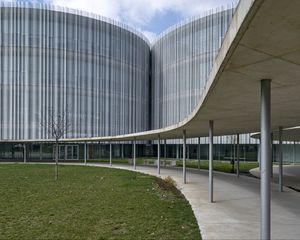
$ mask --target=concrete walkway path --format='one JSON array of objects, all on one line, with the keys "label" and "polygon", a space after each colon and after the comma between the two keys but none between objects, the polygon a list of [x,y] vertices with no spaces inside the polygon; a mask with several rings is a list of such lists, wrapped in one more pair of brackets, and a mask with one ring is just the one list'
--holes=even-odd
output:
[{"label": "concrete walkway path", "polygon": [[[162,168],[160,177],[164,178],[170,175],[177,183],[179,188],[190,203],[197,219],[203,239],[260,239],[260,190],[259,179],[243,176],[238,179],[233,175],[229,174],[215,172],[214,183],[214,203],[208,203],[208,173],[204,170],[195,170],[191,169],[187,170],[187,184],[182,184],[182,170],[177,168]],[[272,213],[272,224],[271,228],[272,234],[272,239],[300,239],[300,193],[286,188],[282,194],[277,191],[277,184],[272,183],[272,203],[271,207]],[[157,176],[157,169],[153,167],[137,166],[136,171],[152,175]],[[112,168],[133,170],[133,166],[113,164]],[[87,164],[91,166],[111,167],[106,164]]]},{"label": "concrete walkway path", "polygon": [[[286,186],[291,187],[300,191],[300,165],[284,165],[283,168],[283,185]],[[277,166],[273,166],[273,175],[272,182],[277,183],[278,183],[279,167]],[[252,169],[250,172],[253,176],[260,177],[260,172],[259,168],[254,168],[256,169]],[[299,238],[300,240],[300,235]]]}]

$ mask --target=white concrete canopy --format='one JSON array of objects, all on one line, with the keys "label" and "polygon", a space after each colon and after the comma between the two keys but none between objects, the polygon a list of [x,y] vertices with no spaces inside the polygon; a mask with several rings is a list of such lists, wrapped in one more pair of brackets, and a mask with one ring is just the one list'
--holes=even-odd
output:
[{"label": "white concrete canopy", "polygon": [[[300,141],[300,126],[295,127],[287,128],[283,129],[282,140],[285,141]],[[277,130],[272,132],[273,134],[273,140],[278,140],[279,138],[279,130]],[[260,138],[260,133],[253,133],[255,134],[251,134],[251,137],[258,139]]]},{"label": "white concrete canopy", "polygon": [[[207,84],[198,105],[190,115],[180,123],[161,129],[125,135],[104,137],[73,139],[67,139],[61,140],[67,142],[104,141],[155,140],[159,134],[162,139],[174,139],[182,137],[182,131],[186,130],[187,137],[193,137],[208,136],[209,119],[214,121],[214,135],[220,135],[256,132],[260,130],[260,79],[272,79],[272,115],[271,127],[275,130],[278,126],[289,127],[299,125],[300,111],[300,46],[299,42],[300,36],[300,0],[241,0],[217,56]],[[25,140],[25,142],[49,142],[49,140]],[[2,140],[2,142],[23,142],[21,141],[12,141]]]}]

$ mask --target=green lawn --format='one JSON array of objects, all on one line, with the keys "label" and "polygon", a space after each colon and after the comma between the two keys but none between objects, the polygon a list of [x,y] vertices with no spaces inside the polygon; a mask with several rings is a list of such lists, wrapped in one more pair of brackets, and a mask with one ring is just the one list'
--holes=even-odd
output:
[{"label": "green lawn", "polygon": [[158,179],[151,176],[128,171],[102,168],[77,166],[59,166],[59,180],[54,182],[54,166],[48,165],[27,165],[17,164],[15,165],[0,165],[0,179],[1,183],[0,194],[0,239],[201,239],[197,223],[190,206],[178,191],[171,189],[166,190]]},{"label": "green lawn", "polygon": [[[218,161],[214,160],[213,163],[214,170],[217,171],[231,173],[232,167],[233,166],[229,163],[231,162]],[[258,163],[256,162],[240,162],[240,172],[243,173],[248,173],[250,169],[258,167]],[[187,160],[186,163],[186,167],[191,168],[198,168],[198,160]],[[206,160],[201,160],[200,163],[200,168],[203,169],[208,169],[208,161]],[[180,167],[182,167],[182,161],[176,161],[176,165]],[[236,166],[235,164],[235,168],[236,170]]]},{"label": "green lawn", "polygon": [[[153,165],[154,165],[155,162],[157,158],[151,158],[143,157],[145,158],[139,157],[141,158],[136,158],[136,164],[139,165],[143,165],[146,160],[148,164]],[[130,160],[131,162],[132,160],[133,159],[126,158],[112,158],[112,162],[116,164],[128,164]],[[109,163],[109,158],[104,158],[100,159],[88,159],[87,162],[90,163]]]},{"label": "green lawn", "polygon": [[[214,160],[214,170],[217,171],[229,173],[232,173],[232,166],[229,161],[222,161]],[[243,173],[247,173],[252,169],[258,167],[258,163],[256,162],[248,162],[240,161],[240,172]],[[156,158],[137,158],[136,160],[136,164],[139,165],[143,165],[147,160],[147,163],[151,165],[155,165],[155,162]],[[187,160],[186,163],[186,167],[191,168],[198,168],[198,160]],[[123,158],[113,158],[112,161],[116,164],[128,164],[128,160],[127,158],[121,159]],[[208,170],[208,161],[206,160],[201,160],[200,163],[200,168]],[[100,160],[89,160],[87,161],[91,163],[96,162],[109,163],[109,159],[102,159]],[[181,159],[176,161],[176,166],[178,167],[182,167],[182,163]],[[162,166],[165,160],[164,157],[163,159],[162,157],[161,162]],[[175,160],[171,158],[169,159],[165,159],[167,160],[165,161]],[[235,165],[235,173],[236,171],[236,163]]]}]

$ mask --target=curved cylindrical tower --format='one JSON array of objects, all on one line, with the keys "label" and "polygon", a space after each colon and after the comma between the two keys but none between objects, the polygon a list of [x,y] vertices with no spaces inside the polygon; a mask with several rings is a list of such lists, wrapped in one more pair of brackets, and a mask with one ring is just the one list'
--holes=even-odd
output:
[{"label": "curved cylindrical tower", "polygon": [[162,128],[180,122],[191,113],[199,102],[199,100],[207,81],[215,58],[221,45],[224,36],[231,21],[234,11],[234,7],[229,9],[211,13],[204,17],[196,18],[173,27],[162,34],[154,44],[151,49],[152,59],[152,69],[151,116],[151,128],[154,129]]},{"label": "curved cylindrical tower", "polygon": [[149,71],[150,49],[149,44],[144,37],[125,26],[92,14],[46,5],[22,3],[1,3],[0,14],[0,49],[1,53],[0,62],[0,139],[41,139],[50,138],[45,126],[40,125],[49,120],[49,110],[56,112],[66,112],[69,116],[70,130],[66,137],[87,137],[124,134],[149,130]]}]

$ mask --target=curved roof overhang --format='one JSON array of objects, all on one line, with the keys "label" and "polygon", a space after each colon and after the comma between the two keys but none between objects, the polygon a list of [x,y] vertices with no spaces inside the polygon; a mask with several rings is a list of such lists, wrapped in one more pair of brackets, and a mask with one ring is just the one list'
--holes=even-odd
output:
[{"label": "curved roof overhang", "polygon": [[[300,47],[299,43],[300,35],[300,0],[241,0],[237,7],[236,11],[215,61],[208,82],[197,106],[191,114],[180,123],[161,129],[125,135],[89,138],[67,139],[61,140],[68,142],[97,141],[116,141],[147,140],[157,139],[159,134],[162,139],[174,139],[181,138],[184,129],[188,138],[195,137],[208,136],[209,119],[214,121],[214,135],[220,135],[256,132],[260,130],[260,83],[262,79],[272,79],[272,94],[271,129],[278,129],[278,126],[289,127],[299,125],[300,113]],[[27,140],[24,142],[43,142],[43,140]]]},{"label": "curved roof overhang", "polygon": [[[299,142],[300,140],[300,126],[298,126],[294,127],[286,128],[282,129],[282,135],[281,137],[282,141],[295,141]],[[273,136],[272,135],[273,140],[279,140],[279,128],[276,130],[275,130],[272,132]],[[256,133],[251,134],[251,137],[256,139],[260,139],[260,132]]]}]

